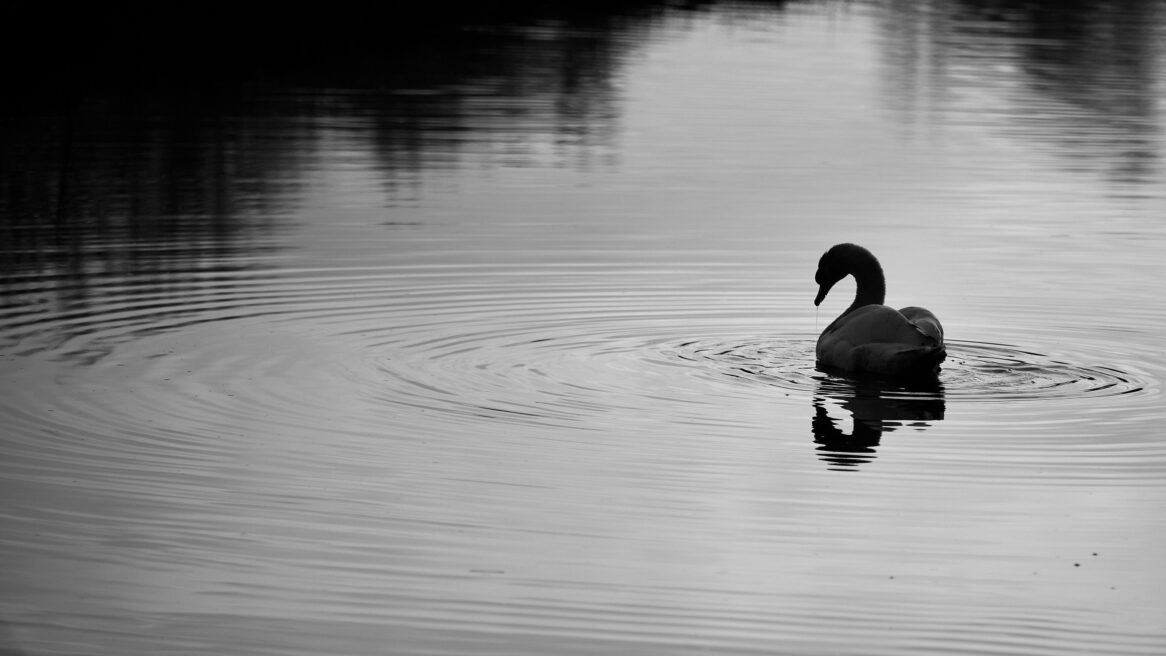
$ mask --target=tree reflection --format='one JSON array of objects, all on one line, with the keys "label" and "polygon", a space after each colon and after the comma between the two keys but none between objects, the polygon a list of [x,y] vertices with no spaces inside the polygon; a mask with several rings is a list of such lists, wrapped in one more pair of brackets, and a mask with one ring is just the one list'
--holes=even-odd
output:
[{"label": "tree reflection", "polygon": [[244,113],[231,99],[222,97],[154,96],[128,92],[105,95],[62,95],[58,104],[33,113],[10,117],[5,126],[4,176],[0,183],[0,264],[6,283],[35,279],[56,284],[64,309],[79,309],[86,304],[96,278],[115,280],[122,277],[154,281],[160,293],[198,273],[238,270],[271,245],[265,242],[274,208],[284,201],[278,180],[283,167],[295,166],[297,155],[289,140],[266,139],[267,118]]},{"label": "tree reflection", "polygon": [[[872,378],[853,379],[831,376],[819,381],[813,401],[812,431],[820,458],[835,470],[851,470],[873,459],[883,434],[904,427],[921,430],[944,418],[945,405],[943,385],[936,376],[904,382],[898,382]],[[853,428],[847,433],[843,427],[844,420],[831,415],[830,410],[832,406],[850,413]]]},{"label": "tree reflection", "polygon": [[0,291],[6,304],[43,304],[14,282],[35,279],[37,295],[51,288],[67,310],[87,305],[98,277],[132,277],[165,290],[198,274],[261,266],[257,253],[280,247],[279,232],[295,213],[323,132],[357,130],[379,159],[381,178],[394,196],[406,196],[422,170],[470,163],[487,165],[592,166],[608,152],[617,119],[614,80],[626,52],[669,6],[656,1],[588,3],[411,4],[373,22],[345,12],[282,12],[235,3],[215,3],[183,17],[183,30],[174,30],[172,9],[106,3],[64,14],[43,3],[20,3],[0,10],[6,24],[27,26],[30,40],[55,44],[26,51],[16,39],[0,42],[0,55],[22,63],[5,82],[13,100],[0,110]]},{"label": "tree reflection", "polygon": [[1163,76],[1163,4],[1146,0],[1116,3],[1093,0],[1048,1],[968,0],[953,2],[894,0],[880,16],[884,34],[880,47],[888,82],[887,102],[913,122],[963,120],[990,123],[1004,105],[1007,119],[1000,127],[1014,137],[1052,146],[1069,161],[1066,166],[1095,170],[1118,184],[1157,184],[1160,177],[1160,128],[1158,115]]}]

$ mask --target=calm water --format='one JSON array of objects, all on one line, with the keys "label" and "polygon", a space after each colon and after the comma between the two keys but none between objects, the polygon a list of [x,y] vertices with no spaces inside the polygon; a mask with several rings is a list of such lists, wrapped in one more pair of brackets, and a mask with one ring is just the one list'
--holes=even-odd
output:
[{"label": "calm water", "polygon": [[[605,14],[568,12],[453,24],[428,17],[415,40],[295,73],[294,67],[208,84],[72,80],[21,105],[3,125],[5,175],[0,200],[0,654],[496,654],[761,653],[1164,654],[1166,646],[1166,448],[1162,325],[1166,324],[1166,3],[869,2],[708,5],[692,11],[641,5]],[[945,322],[951,351],[936,386],[899,388],[832,377],[813,369],[815,335],[849,303],[853,282],[843,282],[815,312],[813,274],[820,253],[839,240],[863,243],[883,260],[891,305],[927,305]]]}]

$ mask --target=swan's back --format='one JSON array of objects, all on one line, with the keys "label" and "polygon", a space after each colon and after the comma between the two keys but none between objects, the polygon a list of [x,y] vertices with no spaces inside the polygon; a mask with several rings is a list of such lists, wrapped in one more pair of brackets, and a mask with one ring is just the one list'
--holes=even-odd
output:
[{"label": "swan's back", "polygon": [[824,366],[851,372],[866,372],[889,376],[905,376],[933,372],[946,357],[941,324],[933,314],[923,308],[911,307],[899,310],[883,305],[867,305],[856,308],[840,317],[824,331],[817,342],[816,353],[819,363]]}]

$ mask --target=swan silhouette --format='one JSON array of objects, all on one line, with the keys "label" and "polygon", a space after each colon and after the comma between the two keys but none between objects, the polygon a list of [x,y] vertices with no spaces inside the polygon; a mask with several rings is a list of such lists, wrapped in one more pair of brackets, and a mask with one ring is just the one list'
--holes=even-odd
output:
[{"label": "swan silhouette", "polygon": [[933,374],[946,356],[942,327],[938,319],[929,311],[919,307],[907,307],[897,310],[884,304],[885,278],[880,263],[870,251],[856,244],[845,243],[832,246],[820,259],[815,277],[819,290],[814,302],[817,307],[837,282],[849,275],[853,275],[858,286],[854,302],[821,333],[816,346],[816,355],[819,366],[851,373],[865,373],[891,377],[903,377]]}]

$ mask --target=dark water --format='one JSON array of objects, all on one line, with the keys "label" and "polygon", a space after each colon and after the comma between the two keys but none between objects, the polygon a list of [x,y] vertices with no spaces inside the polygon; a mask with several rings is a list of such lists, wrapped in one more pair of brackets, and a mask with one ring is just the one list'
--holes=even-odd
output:
[{"label": "dark water", "polygon": [[[136,21],[101,23],[118,45],[29,78],[4,118],[0,216],[0,652],[15,654],[350,654],[575,653],[1158,654],[1166,651],[1166,451],[1161,281],[1166,275],[1166,3],[893,2],[629,4],[447,15],[419,10],[372,40],[373,27],[323,19],[319,52],[288,35],[251,43],[245,14],[217,48],[191,49]],[[813,340],[854,294],[844,281],[815,313],[813,273],[820,253],[839,240],[865,244],[883,260],[891,305],[926,305],[942,319],[951,342],[938,382],[908,386],[846,380],[814,369]],[[130,42],[162,49],[157,57],[138,57]]]}]

